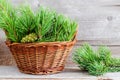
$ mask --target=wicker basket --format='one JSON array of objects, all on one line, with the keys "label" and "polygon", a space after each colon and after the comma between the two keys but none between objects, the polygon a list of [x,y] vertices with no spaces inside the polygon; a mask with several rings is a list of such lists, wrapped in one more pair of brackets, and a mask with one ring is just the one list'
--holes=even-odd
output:
[{"label": "wicker basket", "polygon": [[68,42],[50,42],[34,43],[11,43],[7,41],[6,42],[6,43],[10,49],[10,50],[12,53],[14,57],[18,67],[21,72],[31,74],[48,74],[61,72],[64,68],[65,62],[67,57],[69,53],[76,41],[76,39],[72,40],[74,41]]}]

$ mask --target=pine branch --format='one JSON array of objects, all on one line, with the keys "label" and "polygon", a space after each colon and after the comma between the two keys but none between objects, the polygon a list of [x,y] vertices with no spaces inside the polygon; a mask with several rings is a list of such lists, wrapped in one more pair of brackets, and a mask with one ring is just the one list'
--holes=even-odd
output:
[{"label": "pine branch", "polygon": [[30,6],[24,6],[17,8],[17,9],[12,6],[10,2],[9,4],[6,0],[0,0],[0,28],[4,29],[5,30],[7,34],[6,34],[8,39],[13,42],[21,42],[22,38],[23,38],[28,35],[32,33],[35,33],[37,36],[37,38],[36,42],[43,42],[60,41],[69,41],[73,40],[74,37],[76,32],[77,24],[77,23],[62,15],[57,13],[54,11],[47,8],[41,7],[40,8],[38,11],[39,12],[33,12],[33,11]]},{"label": "pine branch", "polygon": [[5,0],[0,0],[0,27],[4,29],[4,30],[8,32],[8,34],[6,34],[8,38],[9,39],[16,42],[18,39],[17,35],[16,34],[17,32],[15,26],[16,14],[15,10],[11,4],[7,3],[7,1]]},{"label": "pine branch", "polygon": [[96,51],[93,49],[92,48],[89,44],[85,43],[87,44],[85,44],[81,47],[76,50],[73,56],[73,58],[74,62],[78,64],[78,65],[81,69],[86,70],[90,73],[89,74],[97,76],[100,75],[102,75],[107,72],[116,72],[120,71],[120,58],[112,58],[111,56],[111,52],[109,48],[104,46],[100,46],[98,50]]}]

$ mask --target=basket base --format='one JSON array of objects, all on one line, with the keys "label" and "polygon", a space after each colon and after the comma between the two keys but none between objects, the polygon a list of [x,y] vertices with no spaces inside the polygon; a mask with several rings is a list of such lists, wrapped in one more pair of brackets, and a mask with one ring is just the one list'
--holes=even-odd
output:
[{"label": "basket base", "polygon": [[32,71],[28,70],[30,71],[26,70],[27,71],[19,69],[20,72],[27,74],[40,75],[46,75],[51,74],[60,73],[62,70],[63,72],[64,66],[60,66],[60,67],[53,68],[44,70],[37,70],[37,69],[34,71]]}]

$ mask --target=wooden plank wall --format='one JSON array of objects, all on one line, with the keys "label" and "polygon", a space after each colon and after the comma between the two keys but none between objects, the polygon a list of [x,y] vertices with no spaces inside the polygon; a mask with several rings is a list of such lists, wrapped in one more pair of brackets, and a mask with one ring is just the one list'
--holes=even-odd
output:
[{"label": "wooden plank wall", "polygon": [[[113,55],[116,56],[120,55],[120,0],[28,0],[28,2],[31,6],[32,4],[32,8],[35,9],[40,5],[46,6],[54,9],[58,11],[57,12],[65,14],[67,16],[71,17],[71,18],[76,20],[79,24],[79,28],[77,37],[78,39],[78,41],[74,49],[76,49],[76,47],[81,46],[84,42],[88,42],[95,47],[96,47],[99,45],[104,45],[102,44],[109,46],[112,51]],[[0,64],[10,64],[8,65],[14,64],[13,60],[10,54],[9,50],[8,50],[3,42],[5,41],[5,36],[2,30],[0,30],[0,55],[1,57],[0,62],[3,62]],[[15,6],[17,6],[22,3],[25,3],[25,0],[12,0],[12,1]],[[71,63],[71,57],[70,57],[67,62],[70,63]],[[4,62],[5,61],[7,62]]]}]

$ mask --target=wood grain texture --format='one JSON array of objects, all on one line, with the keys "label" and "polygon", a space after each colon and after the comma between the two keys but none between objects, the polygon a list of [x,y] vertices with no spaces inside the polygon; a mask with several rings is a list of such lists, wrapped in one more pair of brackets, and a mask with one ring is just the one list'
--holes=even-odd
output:
[{"label": "wood grain texture", "polygon": [[119,28],[120,22],[119,24],[120,18],[119,16],[120,12],[120,7],[118,6],[112,6],[114,5],[118,5],[120,2],[120,1],[116,0],[118,1],[109,0],[111,1],[107,0],[102,0],[98,1],[94,0],[77,0],[71,1],[73,0],[69,0],[63,1],[65,0],[57,1],[53,0],[53,1],[46,0],[42,1],[40,0],[40,5],[42,5],[50,7],[56,9],[58,12],[63,13],[66,15],[71,17],[72,18],[77,20],[79,24],[79,28],[78,37],[79,40],[88,40],[105,39],[111,40],[116,39],[120,39],[120,26]]},{"label": "wood grain texture", "polygon": [[58,74],[48,75],[35,75],[25,74],[18,71],[17,67],[11,66],[0,66],[0,79],[4,79],[5,78],[9,80],[10,79],[14,79],[12,80],[16,79],[20,80],[18,79],[24,79],[22,80],[27,79],[25,80],[29,79],[27,80],[31,79],[35,79],[38,80],[36,79],[43,80],[118,80],[120,79],[119,75],[120,75],[119,71],[117,74],[117,72],[115,73],[108,73],[102,76],[94,76],[90,75],[86,72],[84,71],[80,71],[79,68],[73,67],[66,67],[64,71]]},{"label": "wood grain texture", "polygon": [[32,5],[33,9],[35,9],[39,6],[37,5],[41,5],[52,8],[56,10],[58,11],[56,12],[62,13],[78,21],[79,25],[78,36],[77,36],[79,40],[100,40],[98,39],[102,40],[104,39],[113,40],[120,39],[120,22],[120,1],[118,0],[98,0],[100,1],[92,0],[62,0],[58,1],[54,0],[32,0],[34,1],[29,0],[25,1],[26,0],[12,0],[13,4],[16,5],[27,2],[31,5]]},{"label": "wood grain texture", "polygon": [[[111,80],[113,79],[105,78],[91,78],[93,79],[88,78],[84,78],[80,79],[81,78],[76,79],[78,78],[71,79],[67,78],[69,79],[63,79],[65,78],[60,79],[56,78],[42,79],[36,79],[32,78],[34,79],[0,79],[1,80]],[[120,79],[115,79],[118,80]]]},{"label": "wood grain texture", "polygon": [[80,46],[85,43],[89,43],[93,46],[105,45],[109,47],[109,46],[113,47],[116,46],[114,47],[119,47],[120,45],[120,40],[118,39],[114,40],[102,39],[104,40],[99,40],[95,39],[97,40],[78,40],[76,44],[76,46]]},{"label": "wood grain texture", "polygon": [[[55,79],[50,78],[48,79],[0,79],[1,80],[71,80],[69,79],[61,79],[55,78],[57,79],[53,78]],[[96,79],[70,79],[73,80],[98,80]],[[101,80],[101,79],[100,78],[100,80]]]},{"label": "wood grain texture", "polygon": [[54,0],[50,1],[51,0],[33,0],[35,1],[27,0],[28,1],[22,0],[12,0],[13,4],[16,5],[21,4],[27,2],[31,5],[32,5],[33,9],[35,9],[39,6],[37,5],[43,5],[47,7],[53,8],[54,9],[58,11],[56,12],[62,13],[78,21],[79,25],[78,36],[78,40],[104,40],[102,39],[114,40],[119,39],[120,41],[120,21],[120,5],[119,7],[120,1],[118,0],[98,0],[100,1],[92,0],[62,0],[58,1]]}]

